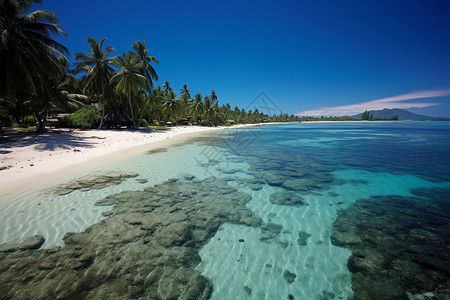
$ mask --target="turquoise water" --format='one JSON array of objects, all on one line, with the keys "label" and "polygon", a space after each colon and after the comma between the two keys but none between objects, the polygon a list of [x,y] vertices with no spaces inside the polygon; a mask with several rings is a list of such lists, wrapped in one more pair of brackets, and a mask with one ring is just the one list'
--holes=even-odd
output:
[{"label": "turquoise water", "polygon": [[[182,223],[193,232],[174,248],[190,247],[199,253],[199,258],[194,257],[189,265],[211,283],[209,299],[370,299],[389,299],[386,294],[408,297],[433,297],[445,300],[449,274],[447,255],[450,238],[448,199],[450,188],[450,122],[337,122],[333,123],[301,123],[228,130],[153,153],[134,156],[89,172],[136,172],[139,176],[125,179],[122,183],[85,191],[77,190],[65,195],[54,195],[54,184],[50,183],[44,188],[32,187],[0,201],[0,242],[39,234],[45,237],[44,249],[64,245],[63,237],[66,232],[80,232],[106,218],[101,213],[111,211],[112,206],[96,206],[95,202],[125,191],[140,191],[156,184],[162,184],[160,189],[175,190],[181,195],[192,186],[184,202],[200,200],[223,206],[222,201],[244,194],[250,197],[238,211],[247,211],[253,215],[251,220],[220,216],[220,212],[210,215],[188,215]],[[406,234],[409,238],[404,252],[413,253],[414,259],[390,252]],[[432,222],[434,211],[420,205],[418,217],[412,206],[421,202],[443,213]],[[210,217],[214,225],[200,236],[195,230]],[[408,274],[433,272],[431,283],[422,278],[411,280]],[[399,200],[406,209],[393,208],[387,220],[384,211]],[[165,292],[147,287],[147,295],[164,298]],[[169,216],[179,219],[184,208],[170,211]],[[383,286],[387,279],[396,283],[395,291]],[[392,241],[391,227],[404,231]],[[198,186],[209,188],[212,194],[195,192]],[[438,253],[432,258],[420,256],[430,250]],[[411,221],[405,217],[405,210],[418,224],[404,224]],[[381,288],[366,287],[368,281]],[[223,185],[230,186],[232,190],[224,190]],[[431,243],[423,242],[424,234]],[[375,257],[384,263],[377,264]]]}]

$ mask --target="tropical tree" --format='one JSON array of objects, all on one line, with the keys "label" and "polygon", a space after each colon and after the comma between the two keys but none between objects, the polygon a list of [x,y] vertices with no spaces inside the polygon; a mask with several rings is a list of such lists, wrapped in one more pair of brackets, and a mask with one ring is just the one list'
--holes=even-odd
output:
[{"label": "tropical tree", "polygon": [[109,92],[109,82],[114,73],[114,70],[111,66],[114,58],[109,57],[110,53],[116,50],[111,46],[106,46],[103,50],[103,45],[106,39],[105,37],[98,42],[93,37],[88,37],[87,40],[91,49],[87,54],[83,53],[76,53],[74,58],[79,61],[74,64],[75,65],[74,74],[82,73],[86,73],[84,80],[84,86],[83,93],[88,94],[92,97],[98,99],[103,106],[102,113],[102,118],[100,122],[99,128],[103,128],[103,122],[105,111],[105,93]]},{"label": "tropical tree", "polygon": [[134,49],[135,53],[134,53],[142,64],[143,66],[143,75],[147,78],[148,84],[148,90],[149,90],[154,87],[153,86],[153,80],[157,81],[158,80],[158,76],[155,70],[152,66],[153,65],[150,64],[154,62],[159,64],[158,60],[153,56],[149,56],[149,52],[145,44],[145,41],[137,41],[133,43],[132,44],[132,48]]},{"label": "tropical tree", "polygon": [[210,93],[210,99],[211,99],[213,104],[215,104],[217,100],[218,99],[215,91],[213,89]]},{"label": "tropical tree", "polygon": [[167,96],[168,95],[169,95],[170,92],[173,92],[173,88],[172,85],[170,85],[169,81],[165,81],[162,88]]},{"label": "tropical tree", "polygon": [[174,97],[170,97],[164,104],[164,109],[167,115],[167,120],[172,122],[175,121],[180,111],[180,102],[176,99]]},{"label": "tropical tree", "polygon": [[193,115],[193,118],[199,121],[199,118],[202,116],[204,109],[203,107],[202,96],[200,93],[196,93],[194,96],[194,100],[191,104],[191,111]]},{"label": "tropical tree", "polygon": [[[60,57],[58,61],[60,65],[59,72],[55,72],[49,75],[45,87],[41,86],[41,90],[38,94],[38,99],[42,101],[45,105],[46,115],[53,111],[55,112],[60,111],[74,111],[80,108],[85,104],[82,102],[88,99],[85,95],[81,94],[81,91],[77,88],[79,79],[72,76],[68,73],[69,64],[65,57]],[[45,103],[41,98],[46,99]]]},{"label": "tropical tree", "polygon": [[187,85],[185,82],[182,86],[182,88],[180,90],[180,94],[182,99],[186,102],[191,98],[190,93],[190,87],[189,89]]},{"label": "tropical tree", "polygon": [[113,64],[120,68],[117,74],[113,76],[110,80],[111,83],[117,83],[116,90],[122,94],[127,97],[130,110],[131,117],[133,121],[133,127],[137,127],[135,116],[133,110],[133,100],[138,94],[141,89],[146,90],[148,86],[148,80],[145,76],[141,75],[141,71],[143,67],[142,64],[136,56],[133,53],[129,52],[117,57],[113,60]]},{"label": "tropical tree", "polygon": [[34,4],[42,4],[41,0],[0,0],[0,97],[22,101],[30,101],[33,113],[38,122],[38,131],[44,131],[44,125],[36,103],[36,98],[40,85],[45,86],[47,76],[59,67],[57,57],[69,52],[67,48],[52,38],[52,34],[68,36],[57,24],[57,15],[47,10],[39,10],[27,13]]}]

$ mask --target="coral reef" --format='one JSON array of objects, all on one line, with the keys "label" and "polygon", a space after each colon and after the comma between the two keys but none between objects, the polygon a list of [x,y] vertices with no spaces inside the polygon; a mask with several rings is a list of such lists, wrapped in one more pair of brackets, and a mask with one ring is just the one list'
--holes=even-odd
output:
[{"label": "coral reef", "polygon": [[[138,191],[122,192],[99,201],[97,205],[113,205],[110,216],[81,233],[67,233],[64,238],[65,246],[49,249],[33,250],[43,242],[43,237],[33,237],[24,242],[15,242],[0,246],[0,290],[1,299],[182,299],[207,299],[211,291],[211,283],[197,271],[193,269],[200,261],[198,250],[218,229],[225,222],[229,222],[254,226],[260,226],[262,221],[244,206],[251,197],[230,186],[224,181],[214,178],[196,180],[191,176],[184,176],[188,179],[175,179]],[[280,229],[267,224],[267,231],[271,233],[269,237],[277,233]]]},{"label": "coral reef", "polygon": [[125,180],[129,178],[137,177],[139,175],[136,173],[131,173],[109,172],[105,172],[98,174],[94,175],[65,184],[60,185],[53,188],[49,191],[61,195],[65,195],[70,193],[76,190],[80,190],[87,191],[91,189],[101,189],[111,185],[118,184]]},{"label": "coral reef", "polygon": [[450,299],[450,252],[448,246],[450,242],[450,201],[444,198],[450,194],[450,189],[429,189],[414,190],[415,197],[387,196],[375,196],[365,200],[359,200],[352,205],[348,209],[339,211],[337,220],[335,221],[332,242],[337,245],[350,248],[353,252],[348,262],[348,268],[353,273],[352,278],[355,299]]}]

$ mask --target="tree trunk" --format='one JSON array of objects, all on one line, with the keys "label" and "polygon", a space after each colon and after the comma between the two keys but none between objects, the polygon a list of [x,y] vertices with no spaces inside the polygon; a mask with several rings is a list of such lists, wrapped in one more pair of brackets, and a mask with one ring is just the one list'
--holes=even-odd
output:
[{"label": "tree trunk", "polygon": [[36,130],[38,133],[42,133],[46,131],[45,130],[44,124],[41,118],[40,117],[39,113],[36,107],[35,101],[33,96],[30,92],[30,102],[32,106],[33,112],[38,122],[38,126],[37,126]]},{"label": "tree trunk", "polygon": [[134,114],[133,111],[131,100],[131,94],[132,94],[129,90],[128,95],[128,97],[130,109],[133,123],[133,128],[135,128],[136,127]]},{"label": "tree trunk", "polygon": [[103,105],[101,121],[100,122],[98,129],[102,129],[103,127],[104,118],[105,114],[105,106]]},{"label": "tree trunk", "polygon": [[[100,123],[98,129],[102,129],[103,127],[104,118],[105,112],[105,107],[104,92],[105,94],[104,89],[104,84],[102,84],[102,94],[100,99],[104,100],[103,101],[103,104],[102,115]],[[101,102],[100,104],[102,104]]]}]

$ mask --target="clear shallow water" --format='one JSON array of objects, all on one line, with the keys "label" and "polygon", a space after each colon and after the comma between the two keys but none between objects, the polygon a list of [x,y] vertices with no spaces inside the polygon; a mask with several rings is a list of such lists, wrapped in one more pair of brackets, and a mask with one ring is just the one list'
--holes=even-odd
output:
[{"label": "clear shallow water", "polygon": [[[158,153],[140,155],[106,166],[102,170],[139,173],[139,177],[127,179],[120,184],[84,192],[77,191],[61,196],[34,188],[11,196],[0,204],[0,242],[41,233],[47,239],[43,247],[63,246],[62,238],[67,231],[80,232],[104,218],[100,213],[112,207],[94,206],[95,201],[122,191],[141,190],[145,187],[185,174],[194,175],[198,180],[213,176],[225,179],[230,185],[251,196],[251,200],[245,205],[266,224],[278,229],[268,233],[267,228],[224,223],[199,251],[201,261],[196,268],[214,284],[211,299],[287,299],[291,296],[295,299],[349,299],[353,297],[352,275],[347,266],[347,262],[352,252],[347,248],[336,246],[331,240],[333,225],[340,210],[348,210],[360,199],[389,196],[413,197],[417,188],[450,188],[450,122],[367,122],[363,123],[319,123],[275,125],[245,129],[231,129],[214,138],[203,139],[197,143],[173,147]],[[308,205],[281,205],[270,202],[271,195],[287,191],[302,197]],[[147,179],[147,183],[141,184],[135,179]]]}]

